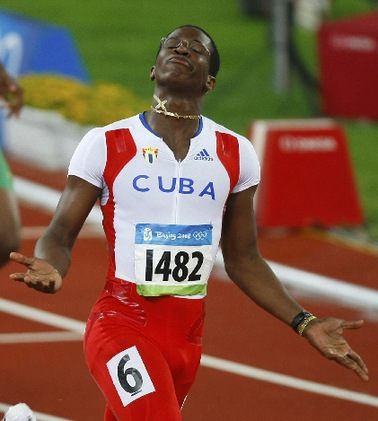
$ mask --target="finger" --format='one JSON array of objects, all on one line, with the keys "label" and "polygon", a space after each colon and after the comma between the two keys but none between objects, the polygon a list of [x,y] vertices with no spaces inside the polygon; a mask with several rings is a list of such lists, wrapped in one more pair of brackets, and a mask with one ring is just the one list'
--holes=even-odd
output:
[{"label": "finger", "polygon": [[33,285],[33,288],[39,291],[47,293],[51,293],[55,292],[55,283],[52,281],[51,281],[47,284],[40,282],[38,282]]},{"label": "finger", "polygon": [[357,353],[352,350],[348,352],[347,356],[352,360],[356,362],[356,363],[361,369],[364,373],[368,374],[368,369],[366,365],[362,359]]},{"label": "finger", "polygon": [[46,293],[54,293],[55,291],[55,282],[50,280],[49,282],[35,281],[36,280],[30,281],[32,280],[25,280],[24,283],[25,283],[27,287]]},{"label": "finger", "polygon": [[367,372],[360,367],[357,363],[353,362],[350,365],[350,367],[362,380],[367,381],[369,380],[369,377]]},{"label": "finger", "polygon": [[32,265],[34,263],[35,259],[34,257],[28,257],[20,253],[16,252],[11,252],[9,258],[10,256],[10,259],[18,263],[24,264],[24,265],[28,267]]},{"label": "finger", "polygon": [[10,278],[17,281],[23,282],[26,284],[31,284],[35,282],[38,282],[38,279],[34,279],[36,278],[29,275],[31,274],[25,273],[12,273],[14,274],[10,274],[9,277]]},{"label": "finger", "polygon": [[361,327],[364,323],[364,320],[351,321],[347,321],[343,320],[341,324],[341,327],[345,329],[357,329]]},{"label": "finger", "polygon": [[350,354],[349,353],[342,357],[337,357],[336,360],[338,363],[352,370],[362,379],[366,381],[369,379],[366,365],[362,362],[362,366],[356,361],[352,358]]},{"label": "finger", "polygon": [[28,272],[24,273],[14,273],[9,275],[10,278],[14,280],[22,281],[26,283],[40,282],[40,277],[37,275],[32,275]]},{"label": "finger", "polygon": [[28,287],[42,292],[49,293],[54,293],[55,291],[55,282],[52,280],[47,281],[49,282],[45,282],[31,278],[28,274],[21,273],[10,274],[10,278],[17,281],[22,282]]},{"label": "finger", "polygon": [[12,273],[14,274],[10,274],[9,277],[10,278],[14,280],[20,281],[24,281],[24,279],[26,275],[25,273]]}]

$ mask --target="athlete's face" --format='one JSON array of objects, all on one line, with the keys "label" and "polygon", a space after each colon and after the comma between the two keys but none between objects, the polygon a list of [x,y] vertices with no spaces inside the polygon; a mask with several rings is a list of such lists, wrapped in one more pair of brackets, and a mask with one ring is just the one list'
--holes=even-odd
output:
[{"label": "athlete's face", "polygon": [[158,85],[165,86],[169,86],[175,89],[188,90],[194,94],[203,94],[208,90],[212,89],[215,79],[209,75],[209,61],[212,48],[210,39],[198,29],[190,27],[184,27],[175,30],[165,38],[162,41],[161,47],[156,59],[156,63],[151,72],[151,79],[155,80]]}]

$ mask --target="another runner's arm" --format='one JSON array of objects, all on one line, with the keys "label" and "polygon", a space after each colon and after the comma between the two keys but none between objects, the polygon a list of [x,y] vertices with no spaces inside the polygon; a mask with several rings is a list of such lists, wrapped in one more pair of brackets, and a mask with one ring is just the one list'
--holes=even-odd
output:
[{"label": "another runner's arm", "polygon": [[34,252],[34,257],[26,257],[19,253],[11,253],[11,259],[26,266],[28,270],[24,273],[15,273],[11,275],[12,279],[25,282],[30,287],[45,292],[56,292],[61,286],[61,280],[67,272],[70,265],[72,248],[77,237],[88,215],[100,194],[101,189],[76,176],[69,176],[67,180],[67,184],[60,200],[53,218],[46,231],[41,238],[37,241]]},{"label": "another runner's arm", "polygon": [[273,315],[289,325],[295,316],[302,310],[301,306],[291,297],[260,254],[258,249],[256,229],[253,206],[253,199],[256,189],[256,185],[238,193],[231,194],[226,205],[224,217],[221,243],[225,266],[228,275],[253,301]]},{"label": "another runner's arm", "polygon": [[8,116],[14,115],[18,115],[23,105],[23,90],[15,79],[12,78],[7,72],[0,62],[0,98],[4,101],[6,106],[9,110]]},{"label": "another runner's arm", "polygon": [[11,190],[3,188],[0,184],[0,236],[1,240],[0,245],[0,268],[9,261],[9,255],[10,251],[18,249],[20,244],[20,220],[15,193]]}]

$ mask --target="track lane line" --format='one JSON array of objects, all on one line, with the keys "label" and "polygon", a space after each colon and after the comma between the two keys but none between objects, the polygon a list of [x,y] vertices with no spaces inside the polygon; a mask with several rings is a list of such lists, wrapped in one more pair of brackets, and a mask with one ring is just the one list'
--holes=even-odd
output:
[{"label": "track lane line", "polygon": [[[22,226],[21,229],[21,236],[22,240],[36,240],[41,237],[46,230],[48,226]],[[104,234],[96,227],[91,224],[85,224],[77,237],[81,239],[86,238],[104,238]]]},{"label": "track lane line", "polygon": [[303,391],[340,399],[374,407],[378,407],[378,397],[337,387],[327,385],[302,379],[295,377],[266,370],[227,360],[220,358],[207,355],[203,355],[201,359],[201,365],[205,367],[237,375],[283,386]]},{"label": "track lane line", "polygon": [[[203,354],[201,360],[201,365],[205,367],[241,376],[279,385],[290,388],[340,399],[374,407],[378,407],[378,397],[320,383],[305,380],[295,377],[274,372],[220,358]],[[68,317],[58,315],[53,313],[17,303],[10,300],[0,299],[0,311],[20,317],[39,322],[47,325],[65,329],[76,334],[85,332],[85,323]]]},{"label": "track lane line", "polygon": [[0,344],[30,343],[44,343],[74,341],[81,341],[83,337],[82,334],[76,332],[62,331],[56,332],[34,332],[12,333],[4,333],[0,334]]},{"label": "track lane line", "polygon": [[39,309],[2,298],[0,298],[0,311],[19,317],[38,322],[42,324],[59,328],[81,334],[84,334],[85,328],[85,323],[74,319]]}]

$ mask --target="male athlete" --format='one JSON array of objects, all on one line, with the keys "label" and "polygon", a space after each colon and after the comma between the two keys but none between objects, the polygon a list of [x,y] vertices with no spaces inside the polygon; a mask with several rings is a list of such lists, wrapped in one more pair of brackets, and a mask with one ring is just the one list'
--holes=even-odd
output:
[{"label": "male athlete", "polygon": [[[12,250],[16,250],[19,245],[19,234],[20,226],[18,209],[14,192],[12,186],[12,176],[1,149],[0,152],[0,244],[0,267],[9,261],[9,254]],[[6,71],[0,62],[0,107],[4,107],[8,109],[8,116],[18,115],[23,104],[23,93],[21,88],[18,84]]]},{"label": "male athlete", "polygon": [[363,321],[348,322],[333,318],[319,319],[304,310],[286,291],[259,254],[253,212],[253,199],[259,179],[259,167],[253,147],[248,140],[201,115],[203,96],[215,88],[215,79],[219,66],[219,56],[214,41],[203,29],[186,24],[163,37],[150,77],[155,86],[153,104],[150,111],[90,131],[82,140],[71,160],[67,184],[51,224],[36,245],[34,258],[12,253],[11,258],[27,267],[27,272],[11,274],[12,278],[40,291],[53,293],[59,290],[70,263],[72,246],[88,214],[98,198],[103,214],[103,224],[109,247],[109,264],[106,284],[89,317],[84,343],[86,359],[92,375],[105,396],[107,402],[105,420],[181,421],[180,409],[193,383],[200,360],[205,298],[208,277],[220,242],[228,275],[253,301],[306,337],[313,346],[326,356],[353,370],[363,379],[367,380],[367,368],[361,359],[350,347],[342,336],[343,328],[359,328]]}]

